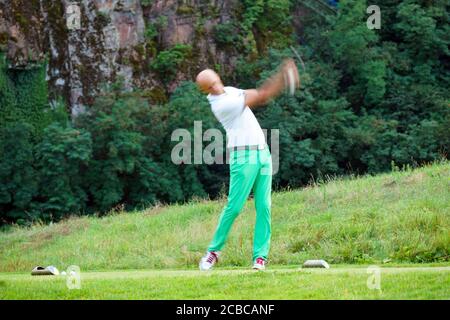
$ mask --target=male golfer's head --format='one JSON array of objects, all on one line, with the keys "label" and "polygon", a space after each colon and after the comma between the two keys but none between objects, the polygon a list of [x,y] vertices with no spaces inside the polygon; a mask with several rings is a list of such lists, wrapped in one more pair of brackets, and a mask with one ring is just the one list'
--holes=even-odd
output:
[{"label": "male golfer's head", "polygon": [[224,92],[224,86],[218,74],[214,71],[210,69],[205,69],[198,74],[196,78],[196,82],[200,90],[206,93],[212,94],[215,95],[220,94]]}]

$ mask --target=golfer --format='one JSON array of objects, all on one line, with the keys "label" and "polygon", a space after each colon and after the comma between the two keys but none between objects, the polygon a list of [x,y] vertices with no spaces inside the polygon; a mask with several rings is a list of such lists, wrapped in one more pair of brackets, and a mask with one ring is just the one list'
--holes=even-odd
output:
[{"label": "golfer", "polygon": [[296,66],[292,59],[286,59],[280,67],[277,73],[267,80],[257,89],[245,90],[224,86],[218,74],[209,69],[204,70],[197,75],[196,82],[202,92],[209,93],[207,97],[215,116],[227,132],[227,146],[230,152],[230,183],[227,203],[222,212],[212,240],[205,255],[199,263],[200,270],[210,270],[218,261],[219,254],[225,243],[233,223],[243,207],[252,189],[254,194],[256,213],[256,220],[253,247],[253,269],[264,271],[270,248],[271,226],[271,199],[272,165],[271,155],[262,130],[252,111],[256,107],[267,104],[271,99],[279,95],[287,86],[291,89],[299,87],[299,78]]}]

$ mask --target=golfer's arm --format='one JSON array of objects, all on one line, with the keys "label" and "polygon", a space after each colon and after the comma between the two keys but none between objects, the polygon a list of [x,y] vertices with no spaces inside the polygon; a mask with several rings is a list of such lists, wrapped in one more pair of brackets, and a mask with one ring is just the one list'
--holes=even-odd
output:
[{"label": "golfer's arm", "polygon": [[273,76],[267,80],[257,89],[253,89],[245,90],[245,105],[251,108],[255,108],[266,104],[273,98],[277,96],[281,93],[284,88],[284,84],[283,73],[280,71]]}]

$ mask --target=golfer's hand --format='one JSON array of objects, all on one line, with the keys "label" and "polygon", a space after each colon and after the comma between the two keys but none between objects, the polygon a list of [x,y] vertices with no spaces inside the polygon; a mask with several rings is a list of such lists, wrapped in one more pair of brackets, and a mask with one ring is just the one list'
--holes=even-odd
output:
[{"label": "golfer's hand", "polygon": [[294,85],[297,89],[300,83],[299,80],[298,70],[293,60],[291,59],[285,59],[279,68],[278,72],[274,75],[268,79],[257,89],[253,89],[245,90],[245,105],[252,108],[267,104],[270,100],[281,94],[283,90],[290,86],[288,81],[289,77],[289,69],[294,77]]}]

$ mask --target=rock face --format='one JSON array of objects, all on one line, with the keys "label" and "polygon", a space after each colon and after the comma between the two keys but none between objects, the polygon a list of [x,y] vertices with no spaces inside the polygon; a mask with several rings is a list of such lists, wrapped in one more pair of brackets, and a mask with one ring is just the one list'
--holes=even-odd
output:
[{"label": "rock face", "polygon": [[40,7],[39,2],[33,1],[22,1],[0,0],[0,51],[5,51],[13,67],[18,68],[25,68],[31,63],[37,62],[44,58],[45,46],[42,18],[39,12]]},{"label": "rock face", "polygon": [[[72,108],[72,113],[76,114],[83,110],[83,106],[92,102],[92,98],[99,89],[99,84],[113,81],[119,76],[123,77],[127,87],[131,87],[133,80],[133,71],[131,67],[118,58],[136,55],[134,47],[143,41],[145,25],[142,10],[139,1],[101,0],[83,0],[77,6],[68,0],[61,0],[61,10],[67,14],[65,20],[67,31],[62,42],[51,31],[53,24],[47,24],[48,35],[50,44],[54,44],[55,48],[51,50],[53,59],[57,59],[59,52],[63,51],[66,58],[64,62],[68,65],[66,78],[59,78],[60,69],[58,65],[54,65],[50,71],[51,80],[57,85],[58,79],[63,87],[67,81],[69,96],[69,101]],[[48,8],[43,7],[43,13],[49,13]]]},{"label": "rock face", "polygon": [[[213,35],[214,26],[228,21],[242,5],[236,0],[48,0],[0,0],[0,50],[6,53],[11,68],[25,68],[47,59],[48,63],[47,77],[52,98],[63,96],[70,106],[73,115],[77,114],[93,102],[93,98],[102,88],[102,83],[111,83],[120,77],[128,88],[135,86],[149,92],[149,97],[157,91],[167,96],[181,80],[192,79],[198,70],[205,67],[223,66],[221,72],[230,73],[234,67],[237,54],[230,50],[224,51],[216,46]],[[176,44],[191,45],[193,55],[188,64],[167,83],[162,83],[161,79],[150,66],[159,52],[172,48]],[[148,31],[152,25],[157,32],[155,37],[149,36]]]}]

